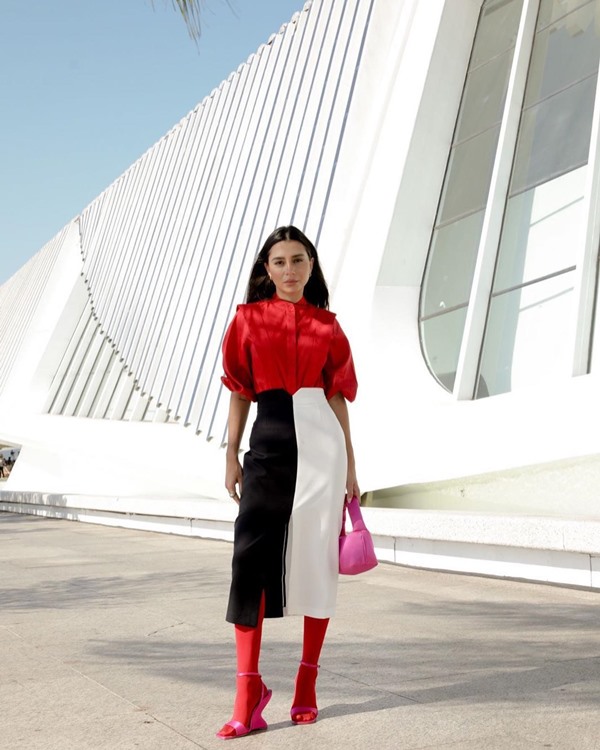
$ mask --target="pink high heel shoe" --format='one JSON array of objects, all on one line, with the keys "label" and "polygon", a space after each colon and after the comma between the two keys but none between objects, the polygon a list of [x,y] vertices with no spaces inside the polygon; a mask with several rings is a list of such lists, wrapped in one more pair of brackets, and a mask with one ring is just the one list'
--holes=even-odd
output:
[{"label": "pink high heel shoe", "polygon": [[[318,715],[318,708],[315,706],[305,706],[293,705],[290,712],[291,719],[294,724],[311,724],[316,722]],[[299,665],[317,670],[319,669],[319,665],[308,664],[302,660]],[[296,693],[300,673],[299,671],[296,680]],[[315,673],[315,682],[317,676]]]},{"label": "pink high heel shoe", "polygon": [[[226,740],[241,737],[255,731],[267,729],[268,725],[262,716],[262,713],[270,700],[272,695],[272,691],[268,689],[261,679],[261,695],[257,703],[251,712],[248,726],[245,726],[243,723],[233,719],[225,724],[222,728],[216,735],[218,738]],[[261,677],[260,673],[238,673],[237,677]],[[226,732],[227,728],[231,728],[234,732],[230,733]]]}]

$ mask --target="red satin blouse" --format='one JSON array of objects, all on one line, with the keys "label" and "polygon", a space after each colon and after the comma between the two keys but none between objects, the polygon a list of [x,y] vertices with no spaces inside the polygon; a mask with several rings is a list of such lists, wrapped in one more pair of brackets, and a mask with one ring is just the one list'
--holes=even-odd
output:
[{"label": "red satin blouse", "polygon": [[229,390],[239,393],[250,400],[256,400],[256,394],[271,389],[283,389],[292,395],[302,387],[322,387],[328,400],[339,392],[349,401],[354,401],[357,389],[356,375],[349,343],[334,314],[309,303],[303,298],[296,303],[285,301],[275,295],[272,299],[238,306],[236,314],[225,335],[223,346],[223,360],[225,375],[221,380]]}]

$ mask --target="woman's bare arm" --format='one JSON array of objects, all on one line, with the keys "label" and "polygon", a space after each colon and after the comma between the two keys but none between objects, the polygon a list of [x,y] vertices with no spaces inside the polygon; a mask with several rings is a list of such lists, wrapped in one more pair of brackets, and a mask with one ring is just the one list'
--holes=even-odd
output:
[{"label": "woman's bare arm", "polygon": [[226,464],[225,485],[228,492],[238,504],[242,489],[242,468],[238,456],[240,446],[247,420],[250,407],[250,402],[238,393],[231,392],[228,420],[228,432],[226,456]]},{"label": "woman's bare arm", "polygon": [[360,490],[357,479],[354,452],[351,437],[349,415],[346,401],[344,397],[341,393],[336,393],[328,402],[339,422],[342,428],[344,434],[346,447],[348,466],[346,489],[349,499],[355,496],[360,500]]}]

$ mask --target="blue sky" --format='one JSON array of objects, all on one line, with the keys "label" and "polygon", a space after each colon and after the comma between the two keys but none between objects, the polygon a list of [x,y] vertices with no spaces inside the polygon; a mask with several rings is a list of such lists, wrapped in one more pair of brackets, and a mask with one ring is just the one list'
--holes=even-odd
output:
[{"label": "blue sky", "polygon": [[202,35],[196,48],[182,19],[167,0],[28,0],[2,0],[0,7],[0,273],[0,284],[6,280],[105,188],[287,21],[304,6],[304,0],[227,0],[205,0]]}]

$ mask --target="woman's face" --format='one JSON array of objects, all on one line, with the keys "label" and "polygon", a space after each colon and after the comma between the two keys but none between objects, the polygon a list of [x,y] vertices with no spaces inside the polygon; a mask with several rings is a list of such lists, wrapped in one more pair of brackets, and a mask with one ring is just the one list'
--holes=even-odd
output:
[{"label": "woman's face", "polygon": [[265,268],[275,286],[277,295],[282,299],[292,302],[297,302],[302,298],[304,289],[312,271],[314,260],[309,258],[308,252],[302,243],[294,240],[284,240],[277,243],[271,248]]}]

